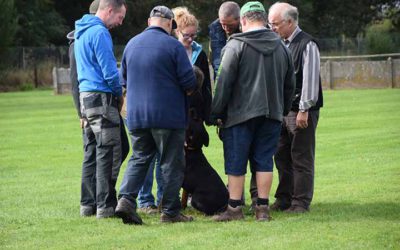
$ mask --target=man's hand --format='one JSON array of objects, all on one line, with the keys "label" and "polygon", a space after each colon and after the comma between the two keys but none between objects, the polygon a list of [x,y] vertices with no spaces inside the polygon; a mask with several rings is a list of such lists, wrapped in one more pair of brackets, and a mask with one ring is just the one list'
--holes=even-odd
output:
[{"label": "man's hand", "polygon": [[80,118],[80,128],[83,129],[85,124],[85,119]]},{"label": "man's hand", "polygon": [[308,111],[304,112],[299,111],[296,118],[296,126],[299,128],[304,129],[308,127]]},{"label": "man's hand", "polygon": [[124,102],[124,98],[125,97],[122,96],[118,97],[118,108],[119,114],[121,112]]}]

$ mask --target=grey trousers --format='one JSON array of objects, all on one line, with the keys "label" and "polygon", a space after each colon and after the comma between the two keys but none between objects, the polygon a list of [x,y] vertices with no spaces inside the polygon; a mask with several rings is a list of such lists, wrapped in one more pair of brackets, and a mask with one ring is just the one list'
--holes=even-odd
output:
[{"label": "grey trousers", "polygon": [[[81,109],[82,115],[85,120],[84,131],[84,158],[82,166],[81,197],[81,205],[88,206],[97,207],[97,209],[102,209],[116,206],[116,197],[114,187],[121,163],[121,147],[120,118],[118,110],[118,105],[116,97],[108,93],[90,92],[84,92],[80,94]],[[118,167],[118,171],[113,170],[113,166]]]}]

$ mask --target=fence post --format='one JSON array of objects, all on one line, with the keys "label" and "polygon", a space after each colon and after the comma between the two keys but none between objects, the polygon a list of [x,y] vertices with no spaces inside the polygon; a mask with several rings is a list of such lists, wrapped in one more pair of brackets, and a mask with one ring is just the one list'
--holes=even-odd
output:
[{"label": "fence post", "polygon": [[26,68],[26,64],[25,53],[25,47],[22,47],[22,67],[25,71]]},{"label": "fence post", "polygon": [[389,68],[390,72],[391,83],[389,87],[394,88],[395,88],[395,74],[394,63],[392,59],[392,57],[388,57]]},{"label": "fence post", "polygon": [[332,77],[333,72],[332,68],[332,64],[331,60],[327,60],[327,67],[328,79],[329,89],[332,89],[330,90],[334,89],[333,82],[333,75]]},{"label": "fence post", "polygon": [[52,74],[53,80],[53,84],[54,94],[58,94],[58,79],[57,68],[55,67],[53,67]]}]

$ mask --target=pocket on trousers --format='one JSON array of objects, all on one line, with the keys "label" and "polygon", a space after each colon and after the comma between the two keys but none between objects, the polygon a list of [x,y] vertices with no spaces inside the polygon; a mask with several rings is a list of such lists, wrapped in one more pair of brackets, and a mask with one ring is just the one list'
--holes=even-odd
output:
[{"label": "pocket on trousers", "polygon": [[104,146],[114,146],[121,142],[120,141],[120,131],[119,124],[113,123],[107,119],[103,119],[103,122],[102,127],[100,133],[100,144]]},{"label": "pocket on trousers", "polygon": [[83,97],[82,101],[83,103],[84,109],[84,113],[87,118],[93,117],[94,116],[103,115],[105,110],[104,111],[102,96],[100,93],[96,93]]}]

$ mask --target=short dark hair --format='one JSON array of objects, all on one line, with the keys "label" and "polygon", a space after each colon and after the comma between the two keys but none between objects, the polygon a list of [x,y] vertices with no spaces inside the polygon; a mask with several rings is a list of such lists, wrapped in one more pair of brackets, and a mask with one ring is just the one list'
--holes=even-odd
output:
[{"label": "short dark hair", "polygon": [[260,21],[264,23],[264,25],[266,25],[268,21],[267,14],[266,12],[255,11],[251,11],[244,14],[243,17],[252,22],[255,21]]},{"label": "short dark hair", "polygon": [[125,5],[126,8],[126,1],[124,0],[100,0],[99,9],[103,9],[109,6],[111,6],[113,8],[118,9]]},{"label": "short dark hair", "polygon": [[224,17],[231,17],[231,16],[235,19],[239,19],[240,17],[240,6],[235,2],[231,1],[227,1],[227,2],[222,3],[219,9],[218,15]]}]

